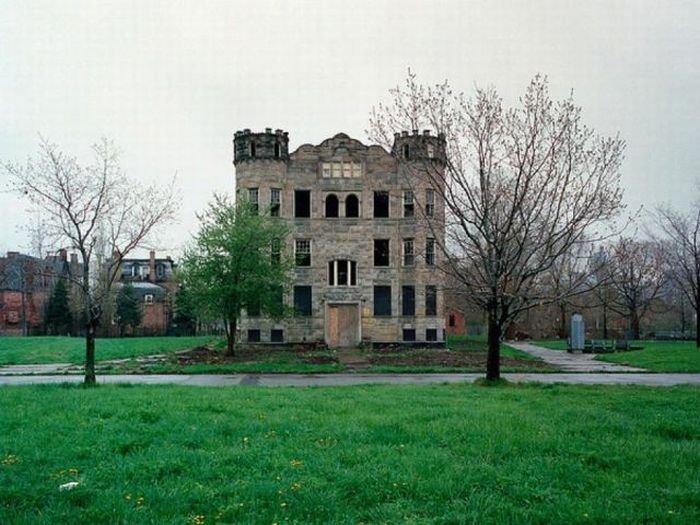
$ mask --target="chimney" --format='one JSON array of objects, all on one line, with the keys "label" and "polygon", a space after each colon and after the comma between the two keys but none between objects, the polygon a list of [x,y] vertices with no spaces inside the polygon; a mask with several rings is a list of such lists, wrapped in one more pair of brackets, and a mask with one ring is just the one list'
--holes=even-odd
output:
[{"label": "chimney", "polygon": [[67,259],[67,254],[66,250],[62,248],[62,249],[59,250],[59,257],[62,262],[65,262]]},{"label": "chimney", "polygon": [[77,253],[71,253],[70,256],[70,262],[71,266],[76,266],[77,268],[78,262],[78,258]]},{"label": "chimney", "polygon": [[19,252],[13,251],[8,251],[7,253],[7,257],[8,259],[12,259],[17,257],[19,256]]},{"label": "chimney", "polygon": [[155,256],[155,251],[151,250],[149,254],[149,281],[154,282],[156,281],[156,277]]}]

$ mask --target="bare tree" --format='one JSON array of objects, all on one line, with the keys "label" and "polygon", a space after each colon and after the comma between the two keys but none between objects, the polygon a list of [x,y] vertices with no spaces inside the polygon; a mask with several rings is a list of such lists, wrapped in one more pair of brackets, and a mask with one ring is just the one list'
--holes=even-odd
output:
[{"label": "bare tree", "polygon": [[94,158],[91,164],[82,165],[73,157],[63,152],[55,145],[42,138],[37,156],[28,160],[26,165],[7,163],[3,166],[12,179],[16,191],[25,196],[44,217],[46,237],[58,246],[62,246],[78,251],[81,265],[80,275],[72,278],[79,290],[85,331],[86,348],[85,384],[95,384],[95,334],[103,313],[102,305],[117,277],[122,259],[135,249],[147,243],[157,227],[171,220],[175,213],[174,182],[165,188],[143,187],[125,177],[120,168],[116,149],[110,141],[103,139],[93,146]]},{"label": "bare tree", "polygon": [[655,301],[660,298],[667,282],[668,270],[663,252],[659,244],[651,241],[626,238],[621,238],[611,247],[610,266],[610,275],[611,285],[615,293],[615,297],[611,305],[612,310],[628,318],[631,338],[635,340],[639,339],[641,334],[641,321],[645,315],[652,307]]},{"label": "bare tree", "polygon": [[667,206],[659,206],[656,211],[657,222],[667,239],[666,248],[666,253],[669,259],[669,274],[675,285],[685,296],[695,312],[696,330],[696,347],[700,347],[700,202],[695,202],[694,209],[687,213],[678,212]]},{"label": "bare tree", "polygon": [[369,138],[387,146],[394,130],[432,128],[445,136],[445,170],[433,168],[433,163],[427,161],[425,167],[444,203],[446,212],[445,241],[441,247],[448,263],[447,271],[464,286],[472,302],[487,313],[488,325],[487,380],[500,378],[500,341],[505,328],[520,313],[554,299],[542,281],[555,263],[588,233],[591,241],[601,234],[593,229],[617,216],[622,207],[619,169],[625,144],[619,137],[600,137],[582,123],[580,108],[575,105],[571,96],[559,102],[550,98],[546,77],[535,76],[516,107],[504,109],[495,88],[477,89],[471,98],[454,93],[447,82],[434,86],[424,86],[410,71],[405,86],[391,90],[392,102],[374,109],[370,117]]}]

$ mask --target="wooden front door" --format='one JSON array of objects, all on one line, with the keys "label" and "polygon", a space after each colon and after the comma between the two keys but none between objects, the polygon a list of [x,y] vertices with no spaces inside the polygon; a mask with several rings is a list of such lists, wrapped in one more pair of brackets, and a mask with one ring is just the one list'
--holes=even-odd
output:
[{"label": "wooden front door", "polygon": [[328,344],[331,348],[348,347],[353,347],[358,345],[359,341],[359,306],[355,304],[330,304],[328,307],[327,330],[328,334]]}]

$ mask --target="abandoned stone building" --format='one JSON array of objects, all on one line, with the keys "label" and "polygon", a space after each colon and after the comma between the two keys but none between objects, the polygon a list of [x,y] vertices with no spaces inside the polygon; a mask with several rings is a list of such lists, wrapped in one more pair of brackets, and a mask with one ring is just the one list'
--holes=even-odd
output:
[{"label": "abandoned stone building", "polygon": [[259,210],[286,222],[291,233],[285,248],[294,255],[293,285],[284,298],[295,311],[293,318],[278,322],[249,313],[241,321],[240,339],[247,342],[275,343],[324,342],[331,347],[347,347],[361,344],[420,343],[441,344],[444,340],[443,295],[440,272],[436,271],[444,238],[444,210],[437,185],[444,166],[444,137],[416,131],[395,134],[391,153],[377,145],[366,145],[341,133],[317,145],[305,144],[290,153],[288,133],[267,128],[265,132],[237,131],[234,137],[234,158],[237,194],[256,204]]}]

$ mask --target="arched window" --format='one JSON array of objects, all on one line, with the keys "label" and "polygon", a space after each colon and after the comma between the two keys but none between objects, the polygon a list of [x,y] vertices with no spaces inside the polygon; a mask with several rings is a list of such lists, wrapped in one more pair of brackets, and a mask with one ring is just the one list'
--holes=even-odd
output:
[{"label": "arched window", "polygon": [[337,196],[333,194],[331,194],[326,197],[325,206],[325,217],[338,217],[339,203]]},{"label": "arched window", "polygon": [[345,213],[346,217],[359,217],[359,201],[356,195],[351,194],[347,196],[345,203]]}]

